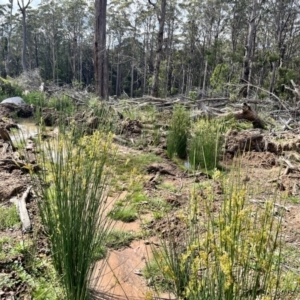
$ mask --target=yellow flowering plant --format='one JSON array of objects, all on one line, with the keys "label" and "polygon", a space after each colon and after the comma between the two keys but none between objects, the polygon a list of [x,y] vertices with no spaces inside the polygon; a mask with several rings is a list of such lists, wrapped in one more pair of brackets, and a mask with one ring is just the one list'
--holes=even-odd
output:
[{"label": "yellow flowering plant", "polygon": [[281,255],[279,234],[281,226],[281,216],[275,218],[273,206],[275,199],[271,199],[266,202],[264,209],[252,206],[248,203],[246,187],[235,180],[222,178],[217,170],[212,176],[214,180],[221,179],[223,192],[220,208],[216,211],[213,189],[207,189],[205,185],[197,185],[191,193],[189,209],[186,214],[187,233],[184,237],[184,242],[179,243],[171,233],[162,239],[163,249],[160,254],[164,257],[163,261],[167,264],[163,269],[169,271],[164,273],[168,280],[172,280],[176,296],[180,299],[196,300],[201,299],[237,299],[258,299],[259,294],[268,299],[277,299],[280,274],[280,265]]}]

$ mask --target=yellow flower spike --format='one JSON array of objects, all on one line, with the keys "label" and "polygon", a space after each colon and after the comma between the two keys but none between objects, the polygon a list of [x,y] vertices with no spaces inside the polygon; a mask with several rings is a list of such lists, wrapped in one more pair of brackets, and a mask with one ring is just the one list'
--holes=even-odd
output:
[{"label": "yellow flower spike", "polygon": [[220,170],[219,170],[215,168],[213,173],[212,178],[215,180],[217,180],[221,178],[221,174]]},{"label": "yellow flower spike", "polygon": [[127,166],[131,159],[129,158],[127,158],[125,164],[125,166]]}]

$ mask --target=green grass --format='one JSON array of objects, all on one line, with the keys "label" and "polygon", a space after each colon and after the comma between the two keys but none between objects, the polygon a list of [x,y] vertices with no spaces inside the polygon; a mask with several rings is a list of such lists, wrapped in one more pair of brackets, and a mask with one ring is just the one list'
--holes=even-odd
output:
[{"label": "green grass", "polygon": [[144,276],[148,281],[150,286],[154,286],[157,291],[163,291],[163,292],[172,290],[173,284],[172,278],[168,276],[168,274],[164,271],[167,271],[168,267],[168,263],[165,258],[161,251],[155,250],[154,248],[153,254],[153,258],[149,261],[147,262],[146,266],[143,270],[143,274]]},{"label": "green grass", "polygon": [[[140,213],[151,212],[156,213],[157,216],[159,215],[162,216],[169,212],[171,210],[172,206],[167,203],[166,203],[165,199],[158,197],[151,197],[149,198],[148,198],[147,202],[142,205],[139,207],[139,211]],[[159,214],[157,214],[158,211]]]},{"label": "green grass", "polygon": [[108,215],[111,219],[120,221],[128,223],[136,220],[138,216],[137,215],[137,210],[135,206],[122,207],[118,206],[114,208]]},{"label": "green grass", "polygon": [[19,228],[21,223],[19,218],[17,210],[15,205],[11,205],[10,207],[5,207],[1,205],[0,206],[0,230],[9,229],[7,228],[12,228],[16,229]]},{"label": "green grass", "polygon": [[112,161],[108,162],[112,165],[117,166],[116,171],[118,175],[123,175],[125,180],[128,175],[134,170],[139,174],[145,174],[146,172],[146,167],[151,164],[153,163],[157,163],[162,162],[162,158],[159,157],[152,153],[135,153],[121,154],[119,153],[114,159],[114,161]]},{"label": "green grass", "polygon": [[176,193],[178,189],[178,187],[177,187],[173,184],[165,182],[162,182],[161,184],[157,186],[158,189],[167,190],[171,192]]},{"label": "green grass", "polygon": [[122,248],[130,246],[131,242],[135,239],[135,235],[127,231],[116,230],[112,230],[108,235],[106,239],[106,246],[110,248],[112,248],[116,250]]}]

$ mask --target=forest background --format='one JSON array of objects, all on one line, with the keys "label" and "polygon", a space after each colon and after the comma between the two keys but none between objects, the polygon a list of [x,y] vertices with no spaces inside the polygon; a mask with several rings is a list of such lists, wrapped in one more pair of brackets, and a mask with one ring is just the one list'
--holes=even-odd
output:
[{"label": "forest background", "polygon": [[[153,75],[157,51],[161,51],[159,74],[159,87],[157,96],[162,97],[170,96],[180,93],[190,97],[213,96],[245,97],[252,93],[261,98],[273,93],[284,99],[293,95],[285,87],[292,80],[299,84],[299,66],[300,24],[299,16],[300,0],[200,0],[180,1],[112,0],[107,3],[107,34],[108,72],[109,94],[119,96],[124,92],[131,97],[137,97],[151,93]],[[78,0],[70,1],[53,1],[43,0],[36,6],[34,2],[19,0],[21,8],[16,0],[7,0],[0,8],[0,75],[14,77],[25,71],[39,69],[43,79],[60,85],[67,84],[82,88],[94,85],[94,37],[95,9],[93,1]],[[162,46],[159,50],[159,30],[162,18],[164,22]],[[260,88],[242,90],[238,87],[246,83]],[[26,48],[22,51],[24,36],[26,39]],[[161,12],[165,2],[165,13]]]}]

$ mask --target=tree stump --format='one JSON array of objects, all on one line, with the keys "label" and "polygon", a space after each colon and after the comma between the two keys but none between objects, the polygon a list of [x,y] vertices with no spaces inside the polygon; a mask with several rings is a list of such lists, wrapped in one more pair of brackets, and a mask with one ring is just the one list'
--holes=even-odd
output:
[{"label": "tree stump", "polygon": [[252,122],[254,128],[258,128],[265,129],[266,125],[266,124],[257,114],[247,103],[244,103],[243,106],[242,112],[235,113],[234,116],[237,120],[246,120]]}]

